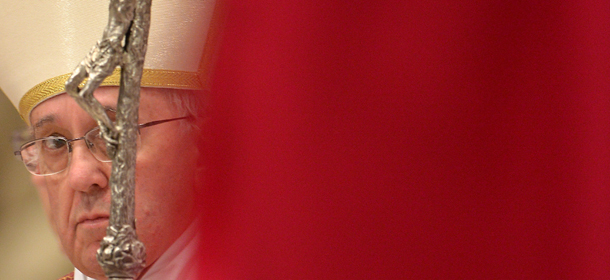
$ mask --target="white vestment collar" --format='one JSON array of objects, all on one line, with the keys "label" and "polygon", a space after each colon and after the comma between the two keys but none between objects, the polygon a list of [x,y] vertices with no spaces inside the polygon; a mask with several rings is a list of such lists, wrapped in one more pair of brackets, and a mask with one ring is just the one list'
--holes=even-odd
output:
[{"label": "white vestment collar", "polygon": [[[198,274],[197,251],[199,248],[199,242],[200,236],[198,235],[200,224],[194,221],[189,227],[159,258],[148,270],[144,276],[138,280],[168,280],[175,279],[196,280],[200,279]],[[74,280],[96,280],[85,275],[75,268],[74,275]]]}]

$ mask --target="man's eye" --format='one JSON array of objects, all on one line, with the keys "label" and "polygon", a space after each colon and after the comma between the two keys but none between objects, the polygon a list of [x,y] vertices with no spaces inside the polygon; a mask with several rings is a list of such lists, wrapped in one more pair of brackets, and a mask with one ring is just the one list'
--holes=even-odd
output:
[{"label": "man's eye", "polygon": [[67,143],[66,140],[65,140],[61,138],[47,138],[42,141],[43,143],[44,148],[50,150],[55,150],[63,148]]}]

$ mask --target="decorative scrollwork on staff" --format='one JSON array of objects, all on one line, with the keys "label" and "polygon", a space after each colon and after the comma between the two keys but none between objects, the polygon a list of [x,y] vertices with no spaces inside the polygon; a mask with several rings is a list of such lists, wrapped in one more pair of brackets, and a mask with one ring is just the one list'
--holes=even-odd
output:
[{"label": "decorative scrollwork on staff", "polygon": [[[103,137],[106,141],[108,154],[112,161],[111,177],[109,181],[112,195],[109,224],[107,235],[103,240],[97,256],[98,261],[109,279],[135,279],[145,266],[145,247],[137,238],[135,230],[135,172],[137,125],[141,80],[150,24],[150,14],[151,0],[111,0],[109,7],[109,20],[101,38],[77,67],[66,84],[66,92],[97,121]],[[115,122],[108,117],[104,107],[94,98],[93,93],[106,77],[110,75],[117,66],[121,67],[121,77]],[[78,86],[87,79],[83,87]]]}]

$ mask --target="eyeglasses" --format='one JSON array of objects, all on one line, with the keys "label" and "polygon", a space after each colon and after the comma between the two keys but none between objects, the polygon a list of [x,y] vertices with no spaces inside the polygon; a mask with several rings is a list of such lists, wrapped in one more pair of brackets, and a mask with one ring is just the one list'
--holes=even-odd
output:
[{"label": "eyeglasses", "polygon": [[[72,142],[84,140],[89,150],[96,159],[101,162],[110,162],[112,161],[107,154],[105,142],[101,135],[99,126],[87,132],[83,137],[72,139],[68,139],[64,137],[54,136],[45,137],[27,142],[21,146],[19,150],[14,152],[15,156],[19,157],[21,161],[25,164],[27,170],[34,175],[41,176],[45,176],[57,174],[67,169],[70,163],[72,148]],[[191,118],[191,116],[175,118],[153,121],[138,125],[138,129],[144,128],[168,122]]]}]

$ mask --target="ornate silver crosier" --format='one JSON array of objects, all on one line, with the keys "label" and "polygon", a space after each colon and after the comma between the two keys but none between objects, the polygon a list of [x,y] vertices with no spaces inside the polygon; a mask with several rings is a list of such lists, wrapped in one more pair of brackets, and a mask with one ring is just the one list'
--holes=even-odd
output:
[{"label": "ornate silver crosier", "polygon": [[[97,121],[107,145],[107,152],[112,161],[111,177],[109,181],[112,196],[110,210],[109,227],[98,251],[97,258],[108,279],[135,279],[145,266],[145,249],[143,243],[137,240],[135,220],[135,176],[137,125],[141,80],[150,24],[150,14],[151,0],[110,0],[109,11],[109,21],[103,33],[102,39],[98,41],[83,61],[79,64],[66,84],[66,92]],[[114,122],[110,119],[102,105],[94,98],[93,93],[107,76],[111,75],[116,66],[121,68],[120,86],[117,107],[116,118]],[[78,87],[88,77],[83,87]]]}]

